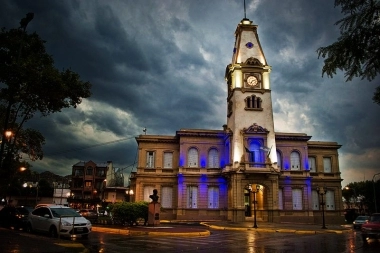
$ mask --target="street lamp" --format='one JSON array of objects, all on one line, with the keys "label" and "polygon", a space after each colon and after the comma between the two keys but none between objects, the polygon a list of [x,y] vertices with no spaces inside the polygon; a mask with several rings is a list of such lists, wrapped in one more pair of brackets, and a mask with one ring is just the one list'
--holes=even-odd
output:
[{"label": "street lamp", "polygon": [[372,180],[373,184],[374,198],[375,210],[376,214],[377,212],[377,208],[376,195],[375,182],[374,180],[377,175],[380,175],[380,173],[376,173],[376,175],[375,173]]},{"label": "street lamp", "polygon": [[254,211],[254,224],[253,228],[258,228],[257,223],[256,206],[257,202],[256,198],[256,194],[258,193],[260,189],[260,185],[256,184],[256,190],[253,190],[252,186],[250,183],[246,189],[248,190],[248,191],[253,193],[253,197],[254,197],[253,201]]},{"label": "street lamp", "polygon": [[323,188],[325,187],[321,187],[317,186],[317,193],[321,196],[321,200],[320,204],[322,207],[322,214],[323,222],[322,229],[327,229],[327,227],[325,225],[325,216],[324,209],[325,211],[324,206],[325,206],[324,197],[323,197],[327,192],[328,191]]},{"label": "street lamp", "polygon": [[131,202],[131,198],[134,194],[134,192],[131,188],[131,190],[126,190],[127,200],[127,202]]}]

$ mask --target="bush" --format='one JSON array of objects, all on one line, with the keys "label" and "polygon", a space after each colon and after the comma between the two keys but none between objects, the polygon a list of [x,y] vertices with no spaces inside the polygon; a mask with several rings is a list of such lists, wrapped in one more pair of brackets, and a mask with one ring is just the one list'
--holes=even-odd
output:
[{"label": "bush", "polygon": [[147,202],[142,201],[140,202],[123,202],[115,203],[110,205],[110,210],[115,220],[119,220],[122,224],[127,223],[132,226],[134,225],[138,225],[138,220],[141,219],[144,221],[144,225],[146,225],[148,218],[148,207],[149,203]]}]

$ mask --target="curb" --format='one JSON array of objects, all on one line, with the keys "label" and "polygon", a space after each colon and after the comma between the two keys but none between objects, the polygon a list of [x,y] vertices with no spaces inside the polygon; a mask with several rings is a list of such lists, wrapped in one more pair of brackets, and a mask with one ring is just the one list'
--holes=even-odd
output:
[{"label": "curb", "polygon": [[158,231],[160,232],[154,231],[148,231],[124,229],[114,228],[96,227],[92,227],[92,231],[99,232],[103,232],[117,234],[132,236],[144,235],[163,236],[208,236],[211,234],[209,230],[198,231],[192,232],[164,232]]},{"label": "curb", "polygon": [[352,231],[348,229],[340,230],[307,230],[287,229],[280,229],[260,228],[253,228],[233,227],[227,227],[215,225],[211,225],[203,222],[199,223],[201,224],[208,227],[213,229],[226,230],[230,230],[251,231],[263,232],[274,233],[285,233],[306,234],[317,234],[334,233],[338,234],[349,233]]}]

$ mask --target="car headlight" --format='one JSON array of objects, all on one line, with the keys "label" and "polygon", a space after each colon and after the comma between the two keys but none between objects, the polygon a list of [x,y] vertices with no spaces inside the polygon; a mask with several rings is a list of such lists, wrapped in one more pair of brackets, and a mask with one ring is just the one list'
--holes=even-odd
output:
[{"label": "car headlight", "polygon": [[71,226],[72,224],[66,221],[62,220],[61,221],[61,225],[64,226]]}]

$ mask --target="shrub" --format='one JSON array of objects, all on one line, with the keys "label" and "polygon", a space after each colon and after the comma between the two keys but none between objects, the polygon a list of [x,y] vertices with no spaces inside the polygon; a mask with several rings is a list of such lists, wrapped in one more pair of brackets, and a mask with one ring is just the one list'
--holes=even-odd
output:
[{"label": "shrub", "polygon": [[115,219],[120,221],[123,223],[127,223],[132,226],[134,225],[138,225],[138,221],[139,219],[143,219],[144,221],[144,225],[146,225],[148,218],[148,207],[149,203],[147,202],[142,201],[140,202],[121,202],[115,203],[110,205],[110,211],[111,211],[114,218]]}]

